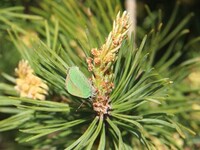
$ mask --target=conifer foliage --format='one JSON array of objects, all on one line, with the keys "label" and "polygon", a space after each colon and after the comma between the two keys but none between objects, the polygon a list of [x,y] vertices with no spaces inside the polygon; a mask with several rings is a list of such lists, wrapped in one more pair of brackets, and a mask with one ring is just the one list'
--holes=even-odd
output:
[{"label": "conifer foliage", "polygon": [[[13,70],[14,75],[3,72],[2,77],[7,81],[0,83],[0,111],[9,115],[0,121],[0,132],[13,130],[17,132],[15,140],[25,148],[38,149],[96,149],[100,150],[109,149],[123,150],[142,149],[181,149],[188,144],[187,138],[196,133],[192,130],[199,131],[198,122],[189,120],[186,124],[181,118],[189,118],[184,110],[188,103],[195,107],[190,107],[187,111],[194,115],[199,111],[198,93],[189,89],[185,90],[190,94],[186,95],[182,89],[182,85],[188,85],[188,76],[192,67],[198,67],[199,57],[184,61],[177,65],[176,63],[186,49],[191,49],[191,45],[199,41],[198,37],[185,44],[181,39],[189,32],[185,27],[193,14],[189,14],[173,31],[172,27],[178,8],[177,4],[168,23],[161,29],[162,23],[155,23],[159,17],[159,13],[153,13],[146,7],[148,14],[146,20],[151,20],[144,25],[138,25],[137,31],[131,37],[127,36],[131,22],[128,12],[123,10],[121,4],[118,0],[106,1],[91,0],[81,1],[76,0],[60,1],[42,0],[38,5],[30,8],[31,15],[22,13],[23,7],[13,7],[1,9],[0,14],[6,14],[0,17],[0,21],[7,27],[8,36],[20,58],[17,58],[19,62]],[[182,75],[174,74],[178,69]],[[164,56],[159,55],[165,50]]]}]

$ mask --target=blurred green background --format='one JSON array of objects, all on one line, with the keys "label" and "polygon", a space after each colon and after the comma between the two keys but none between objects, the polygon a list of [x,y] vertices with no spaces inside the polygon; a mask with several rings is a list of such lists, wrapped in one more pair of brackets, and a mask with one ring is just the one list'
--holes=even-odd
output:
[{"label": "blurred green background", "polygon": [[[3,70],[8,73],[12,73],[15,66],[19,58],[19,56],[16,52],[14,47],[13,49],[13,44],[8,40],[6,29],[7,27],[2,24],[0,26],[0,72]],[[137,0],[137,25],[139,25],[140,26],[147,14],[145,9],[145,5],[148,5],[152,11],[156,11],[160,9],[162,10],[162,20],[164,24],[167,22],[177,1],[175,0]],[[174,26],[176,26],[179,22],[184,17],[191,12],[194,12],[195,15],[190,22],[188,28],[190,29],[190,33],[187,40],[190,38],[197,36],[200,34],[200,1],[198,0],[179,0],[180,4],[181,4],[180,9],[178,13],[178,16],[175,21]],[[22,6],[25,8],[23,12],[26,14],[30,14],[30,7],[34,6],[38,7],[40,2],[41,1],[33,0],[1,0],[0,3],[0,9],[15,6]],[[186,55],[190,57],[196,56],[196,54],[199,54],[198,45],[195,46],[193,52],[190,52]],[[121,0],[121,4],[125,7],[124,2],[125,4],[125,0]],[[6,61],[6,66],[5,64]]]}]

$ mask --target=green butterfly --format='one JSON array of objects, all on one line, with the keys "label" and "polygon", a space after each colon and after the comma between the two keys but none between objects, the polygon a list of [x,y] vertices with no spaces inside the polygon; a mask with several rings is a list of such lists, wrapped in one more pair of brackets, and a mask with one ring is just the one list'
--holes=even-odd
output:
[{"label": "green butterfly", "polygon": [[87,98],[92,97],[92,96],[94,92],[93,87],[90,82],[84,74],[80,71],[78,67],[74,66],[75,67],[70,67],[68,70],[67,76],[66,79],[66,88],[68,92],[72,95],[82,98]]}]

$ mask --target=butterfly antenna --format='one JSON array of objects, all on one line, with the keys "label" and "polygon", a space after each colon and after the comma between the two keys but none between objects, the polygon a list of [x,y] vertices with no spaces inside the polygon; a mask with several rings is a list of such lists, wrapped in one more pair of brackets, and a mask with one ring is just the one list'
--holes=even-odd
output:
[{"label": "butterfly antenna", "polygon": [[76,110],[76,112],[79,110],[84,103],[83,101]]}]

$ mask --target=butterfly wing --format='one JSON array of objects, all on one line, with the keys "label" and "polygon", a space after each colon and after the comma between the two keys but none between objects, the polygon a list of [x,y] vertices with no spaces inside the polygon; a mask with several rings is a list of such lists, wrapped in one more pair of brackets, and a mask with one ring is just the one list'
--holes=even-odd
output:
[{"label": "butterfly wing", "polygon": [[68,72],[66,80],[66,88],[69,93],[75,96],[83,98],[87,98],[91,96],[92,94],[92,87],[90,83],[83,73],[80,71],[78,67],[71,67]]}]

